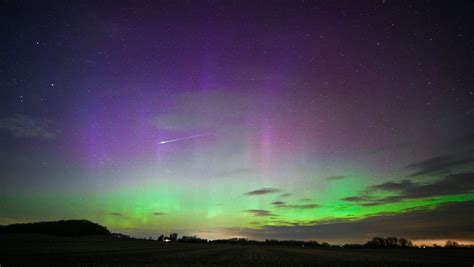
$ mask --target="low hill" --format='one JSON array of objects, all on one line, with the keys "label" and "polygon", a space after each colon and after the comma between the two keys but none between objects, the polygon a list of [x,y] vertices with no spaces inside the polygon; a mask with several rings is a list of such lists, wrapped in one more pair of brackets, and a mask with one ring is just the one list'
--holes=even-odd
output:
[{"label": "low hill", "polygon": [[55,221],[39,222],[19,224],[13,224],[5,226],[0,226],[0,233],[17,233],[42,234],[62,236],[80,236],[103,235],[111,235],[110,231],[105,227],[95,223],[85,220],[63,220],[59,221]]}]

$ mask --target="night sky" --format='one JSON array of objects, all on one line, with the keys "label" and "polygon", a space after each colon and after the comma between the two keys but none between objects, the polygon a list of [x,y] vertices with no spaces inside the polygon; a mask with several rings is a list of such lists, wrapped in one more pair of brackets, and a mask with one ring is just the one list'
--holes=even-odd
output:
[{"label": "night sky", "polygon": [[87,219],[104,225],[115,232],[147,237],[174,232],[214,239],[233,237],[317,240],[336,243],[362,242],[374,236],[400,236],[426,243],[449,239],[474,243],[474,5],[472,1],[165,1],[1,1],[0,7],[0,224],[63,219]]}]

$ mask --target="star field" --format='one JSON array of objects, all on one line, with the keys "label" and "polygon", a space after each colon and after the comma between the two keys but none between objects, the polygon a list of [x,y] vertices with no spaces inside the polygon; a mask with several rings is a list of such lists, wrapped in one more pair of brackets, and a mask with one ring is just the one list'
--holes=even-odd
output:
[{"label": "star field", "polygon": [[[31,221],[81,218],[101,223],[114,231],[139,236],[157,235],[173,231],[210,238],[234,237],[319,240],[331,242],[361,242],[371,235],[396,235],[423,241],[447,239],[469,242],[474,241],[472,212],[474,205],[473,106],[474,67],[472,2],[419,1],[415,2],[379,1],[208,2],[137,1],[133,2],[1,1],[0,62],[0,224]],[[428,221],[433,218],[442,218],[437,225]]]}]

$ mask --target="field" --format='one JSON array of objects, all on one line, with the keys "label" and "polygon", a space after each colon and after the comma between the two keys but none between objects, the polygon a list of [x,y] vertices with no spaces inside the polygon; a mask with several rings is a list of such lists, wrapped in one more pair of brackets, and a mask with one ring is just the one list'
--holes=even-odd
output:
[{"label": "field", "polygon": [[0,266],[29,266],[33,265],[56,266],[154,266],[158,265],[165,266],[206,266],[210,265],[219,266],[326,266],[438,266],[474,266],[474,251],[470,249],[362,249],[336,248],[313,248],[258,245],[195,244],[173,243],[165,243],[143,240],[120,240],[108,238],[63,238],[42,236],[20,235],[0,236]]}]

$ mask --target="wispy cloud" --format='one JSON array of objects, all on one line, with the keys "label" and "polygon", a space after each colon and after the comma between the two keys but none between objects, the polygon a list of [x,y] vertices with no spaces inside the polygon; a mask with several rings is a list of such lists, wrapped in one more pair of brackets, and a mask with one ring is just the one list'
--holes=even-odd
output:
[{"label": "wispy cloud", "polygon": [[337,243],[344,242],[355,242],[362,243],[375,236],[402,236],[411,239],[466,239],[470,240],[474,239],[474,233],[471,226],[474,225],[474,216],[471,215],[474,207],[474,201],[442,204],[436,207],[432,206],[421,209],[416,209],[397,214],[392,213],[388,214],[378,214],[361,220],[347,219],[342,219],[331,222],[315,222],[311,224],[297,224],[289,222],[287,226],[283,225],[262,225],[257,229],[232,229],[234,233],[251,238],[262,239],[268,238],[283,239],[298,239],[309,240],[314,239]]},{"label": "wispy cloud", "polygon": [[320,206],[321,205],[313,204],[287,204],[286,202],[282,201],[276,201],[271,203],[273,204],[272,205],[278,208],[282,208],[301,209],[308,209],[319,208]]},{"label": "wispy cloud", "polygon": [[382,191],[394,193],[394,195],[380,198],[378,198],[373,195],[368,195],[354,196],[343,198],[344,201],[353,202],[367,202],[360,205],[365,206],[373,206],[399,202],[404,200],[426,198],[451,195],[466,194],[474,191],[474,172],[467,172],[465,173],[461,173],[449,175],[439,180],[429,183],[413,182],[409,180],[395,181],[369,186],[366,191],[375,193],[379,191]]},{"label": "wispy cloud", "polygon": [[156,216],[168,215],[166,214],[168,213],[163,212],[153,212],[152,214]]},{"label": "wispy cloud", "polygon": [[409,180],[403,180],[399,182],[388,182],[371,186],[370,185],[369,190],[373,190],[392,191],[405,191],[410,189],[411,188],[416,187],[414,183],[413,183]]},{"label": "wispy cloud", "polygon": [[282,201],[275,201],[270,204],[277,206],[286,204],[286,202]]},{"label": "wispy cloud", "polygon": [[123,214],[118,212],[112,212],[109,214],[115,216],[119,217],[123,216]]},{"label": "wispy cloud", "polygon": [[20,114],[15,114],[14,116],[0,119],[0,129],[3,129],[9,132],[13,137],[18,138],[32,138],[49,139],[53,139],[58,135],[59,131],[51,129],[51,122],[48,120],[36,120],[26,115]]},{"label": "wispy cloud", "polygon": [[276,215],[267,210],[257,209],[250,209],[248,210],[244,210],[244,212],[249,213],[257,217],[275,216],[279,216],[277,215]]},{"label": "wispy cloud", "polygon": [[369,201],[372,199],[366,196],[352,196],[350,197],[346,197],[341,200],[343,200],[349,202],[354,202]]},{"label": "wispy cloud", "polygon": [[262,188],[257,190],[256,190],[245,193],[244,195],[252,196],[257,195],[262,195],[276,193],[280,191],[279,189],[275,188]]},{"label": "wispy cloud", "polygon": [[434,157],[429,159],[408,165],[407,168],[414,171],[414,172],[407,177],[411,178],[423,176],[429,176],[439,174],[444,174],[449,173],[452,169],[462,167],[474,163],[474,158],[472,152],[466,153],[458,153],[454,155],[447,155]]},{"label": "wispy cloud", "polygon": [[[466,194],[474,192],[474,172],[471,170],[474,165],[473,149],[458,150],[450,154],[433,157],[426,160],[416,162],[408,165],[407,169],[411,171],[407,179],[382,183],[369,186],[359,195],[351,196],[341,199],[348,202],[356,202],[361,206],[374,206],[400,202],[407,200],[414,199],[433,198],[441,196]],[[382,191],[390,194],[388,196],[382,197],[377,193]],[[430,182],[420,182],[420,178],[430,179]]]}]

